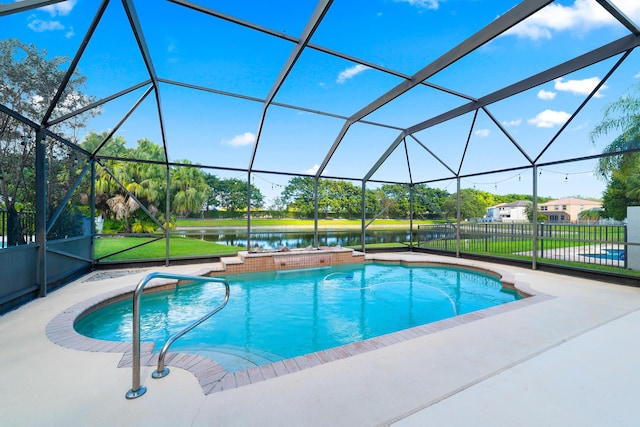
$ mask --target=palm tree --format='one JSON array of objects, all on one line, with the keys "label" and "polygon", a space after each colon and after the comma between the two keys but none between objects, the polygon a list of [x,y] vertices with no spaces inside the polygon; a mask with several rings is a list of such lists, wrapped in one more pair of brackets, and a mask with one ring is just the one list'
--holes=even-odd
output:
[{"label": "palm tree", "polygon": [[[626,207],[640,204],[640,176],[638,176],[638,169],[640,163],[640,124],[640,98],[626,94],[606,108],[602,122],[595,127],[590,136],[592,143],[598,138],[614,132],[618,133],[617,137],[605,147],[602,154],[613,154],[600,158],[596,171],[601,178],[607,181],[607,187],[603,196],[603,204],[607,216],[620,220],[626,216]],[[640,84],[633,87],[637,92],[640,88]]]},{"label": "palm tree", "polygon": [[[597,138],[608,135],[613,132],[619,132],[619,135],[603,149],[603,154],[608,154],[637,149],[640,149],[640,98],[626,94],[613,103],[608,106],[605,110],[602,121],[591,131],[590,138],[593,144]],[[613,170],[624,169],[629,159],[629,154],[607,156],[600,159],[597,170],[598,174],[603,177],[608,178]],[[635,85],[633,90],[640,90],[640,85]]]},{"label": "palm tree", "polygon": [[126,232],[132,232],[130,221],[129,219],[132,213],[136,211],[139,207],[138,203],[134,199],[130,197],[125,196],[121,194],[118,194],[106,200],[110,210],[114,213],[115,219],[120,220],[124,220],[125,224],[125,228]]},{"label": "palm tree", "polygon": [[580,212],[578,216],[580,220],[585,221],[589,224],[597,222],[602,216],[603,212],[604,211],[600,208],[593,208]]},{"label": "palm tree", "polygon": [[[203,207],[206,200],[209,188],[205,179],[205,174],[198,168],[190,166],[176,166],[171,169],[171,202],[172,212],[178,215],[188,215],[191,213],[200,211]],[[185,165],[191,165],[191,162],[184,160],[178,162]]]}]

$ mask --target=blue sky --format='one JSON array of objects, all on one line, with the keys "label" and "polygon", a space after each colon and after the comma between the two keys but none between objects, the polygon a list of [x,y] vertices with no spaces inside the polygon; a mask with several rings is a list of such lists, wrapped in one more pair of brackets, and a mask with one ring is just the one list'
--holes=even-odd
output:
[{"label": "blue sky", "polygon": [[[310,42],[407,75],[412,75],[519,3],[511,0],[335,0]],[[162,78],[263,99],[267,96],[294,44],[164,1],[135,1],[157,74]],[[472,97],[480,97],[630,33],[611,17],[595,0],[557,1],[427,81]],[[160,84],[170,160],[188,159],[200,164],[246,168],[249,164],[262,107],[262,103]],[[402,82],[402,78],[312,49],[305,49],[275,97],[275,102],[349,116]],[[535,158],[619,58],[615,57],[489,106],[488,110],[531,157]],[[322,161],[344,123],[342,119],[273,106],[268,110],[257,153],[254,168],[292,173],[312,173]],[[471,133],[472,113],[414,135],[452,170],[465,174],[528,165],[526,160],[487,115],[480,111]],[[78,67],[88,78],[86,91],[99,99],[149,78],[120,2],[112,0]],[[0,38],[16,37],[47,50],[50,55],[74,55],[96,11],[98,2],[77,0],[0,18]],[[539,161],[549,162],[599,153],[609,140],[589,143],[589,133],[601,118],[603,109],[640,81],[640,52],[633,52]],[[196,3],[294,37],[299,36],[315,7],[314,1],[200,1]],[[357,123],[351,127],[326,169],[325,175],[362,178],[398,135],[398,130]],[[466,103],[466,99],[420,85],[364,119],[402,129]],[[605,184],[593,177],[594,161],[544,167],[539,175],[539,195],[600,197]],[[531,193],[532,172],[524,171],[465,178],[461,186],[499,193]],[[131,144],[144,136],[161,143],[154,97],[150,95],[119,131]],[[410,137],[406,145],[411,157],[411,177],[417,182],[451,175],[449,171]],[[90,123],[89,129],[97,131],[113,128],[144,91],[140,90],[102,106],[103,113]],[[405,150],[402,144],[372,178],[402,182],[409,179]],[[259,173],[254,182],[270,197],[276,195],[289,178]],[[616,7],[640,24],[640,3],[636,0],[615,0]],[[454,179],[434,185],[455,192]],[[219,176],[246,178],[246,173],[216,172]],[[465,154],[465,143],[470,134],[470,142]]]}]

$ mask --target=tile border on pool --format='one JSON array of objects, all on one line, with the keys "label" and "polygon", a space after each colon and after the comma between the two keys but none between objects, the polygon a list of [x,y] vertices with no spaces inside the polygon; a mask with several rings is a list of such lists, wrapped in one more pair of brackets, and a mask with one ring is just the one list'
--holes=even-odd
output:
[{"label": "tile border on pool", "polygon": [[[259,382],[382,348],[401,342],[431,334],[555,298],[556,297],[535,291],[526,283],[516,282],[514,276],[510,273],[465,262],[434,261],[420,257],[391,257],[371,256],[367,261],[402,264],[436,265],[469,269],[498,276],[505,287],[513,288],[521,295],[526,297],[519,300],[423,325],[321,351],[235,372],[228,372],[211,358],[185,353],[167,353],[164,365],[188,370],[196,377],[205,395]],[[125,298],[134,292],[135,286],[128,286],[89,299],[68,308],[53,318],[46,327],[46,334],[50,341],[63,347],[77,350],[93,352],[124,353],[117,367],[132,367],[132,343],[107,341],[87,337],[75,331],[74,325],[77,320],[88,313],[116,299]],[[140,349],[142,366],[156,366],[158,355],[153,353],[155,343],[143,342]],[[155,280],[147,287],[154,290],[164,289],[175,285],[177,281],[165,280]]]}]

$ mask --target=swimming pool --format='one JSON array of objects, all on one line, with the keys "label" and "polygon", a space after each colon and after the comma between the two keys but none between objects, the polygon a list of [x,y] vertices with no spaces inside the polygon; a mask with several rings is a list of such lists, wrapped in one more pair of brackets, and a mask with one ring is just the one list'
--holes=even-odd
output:
[{"label": "swimming pool", "polygon": [[606,249],[605,252],[599,253],[591,253],[579,254],[585,257],[593,258],[597,259],[616,260],[625,260],[625,251],[618,249]]},{"label": "swimming pool", "polygon": [[[225,309],[180,339],[172,346],[172,350],[199,354],[213,359],[229,372],[241,370],[332,348],[513,301],[519,298],[514,291],[503,288],[499,279],[490,275],[460,268],[432,266],[413,266],[368,263],[302,270],[227,275],[231,289],[231,297]],[[155,341],[157,351],[172,334],[218,305],[223,298],[224,290],[218,283],[199,283],[143,295],[142,302],[141,331],[142,341]],[[131,341],[131,304],[129,299],[110,304],[76,320],[75,330],[86,336],[111,341]]]}]

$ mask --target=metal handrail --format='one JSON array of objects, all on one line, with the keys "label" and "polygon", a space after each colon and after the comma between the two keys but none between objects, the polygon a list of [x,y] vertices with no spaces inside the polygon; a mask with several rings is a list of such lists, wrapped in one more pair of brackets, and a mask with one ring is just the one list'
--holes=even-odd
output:
[{"label": "metal handrail", "polygon": [[164,359],[169,347],[179,338],[218,312],[227,305],[230,294],[230,288],[226,279],[200,276],[193,276],[169,273],[153,272],[144,277],[137,285],[133,297],[133,310],[132,353],[133,358],[132,377],[132,388],[124,395],[128,399],[133,399],[142,396],[146,391],[146,387],[140,385],[140,371],[141,367],[140,358],[140,304],[142,292],[144,288],[151,279],[160,278],[188,281],[202,281],[223,283],[225,286],[225,297],[222,303],[216,309],[197,320],[172,336],[164,345],[159,356],[157,371],[151,375],[155,378],[161,378],[165,376],[169,373],[169,369],[164,367]]}]

